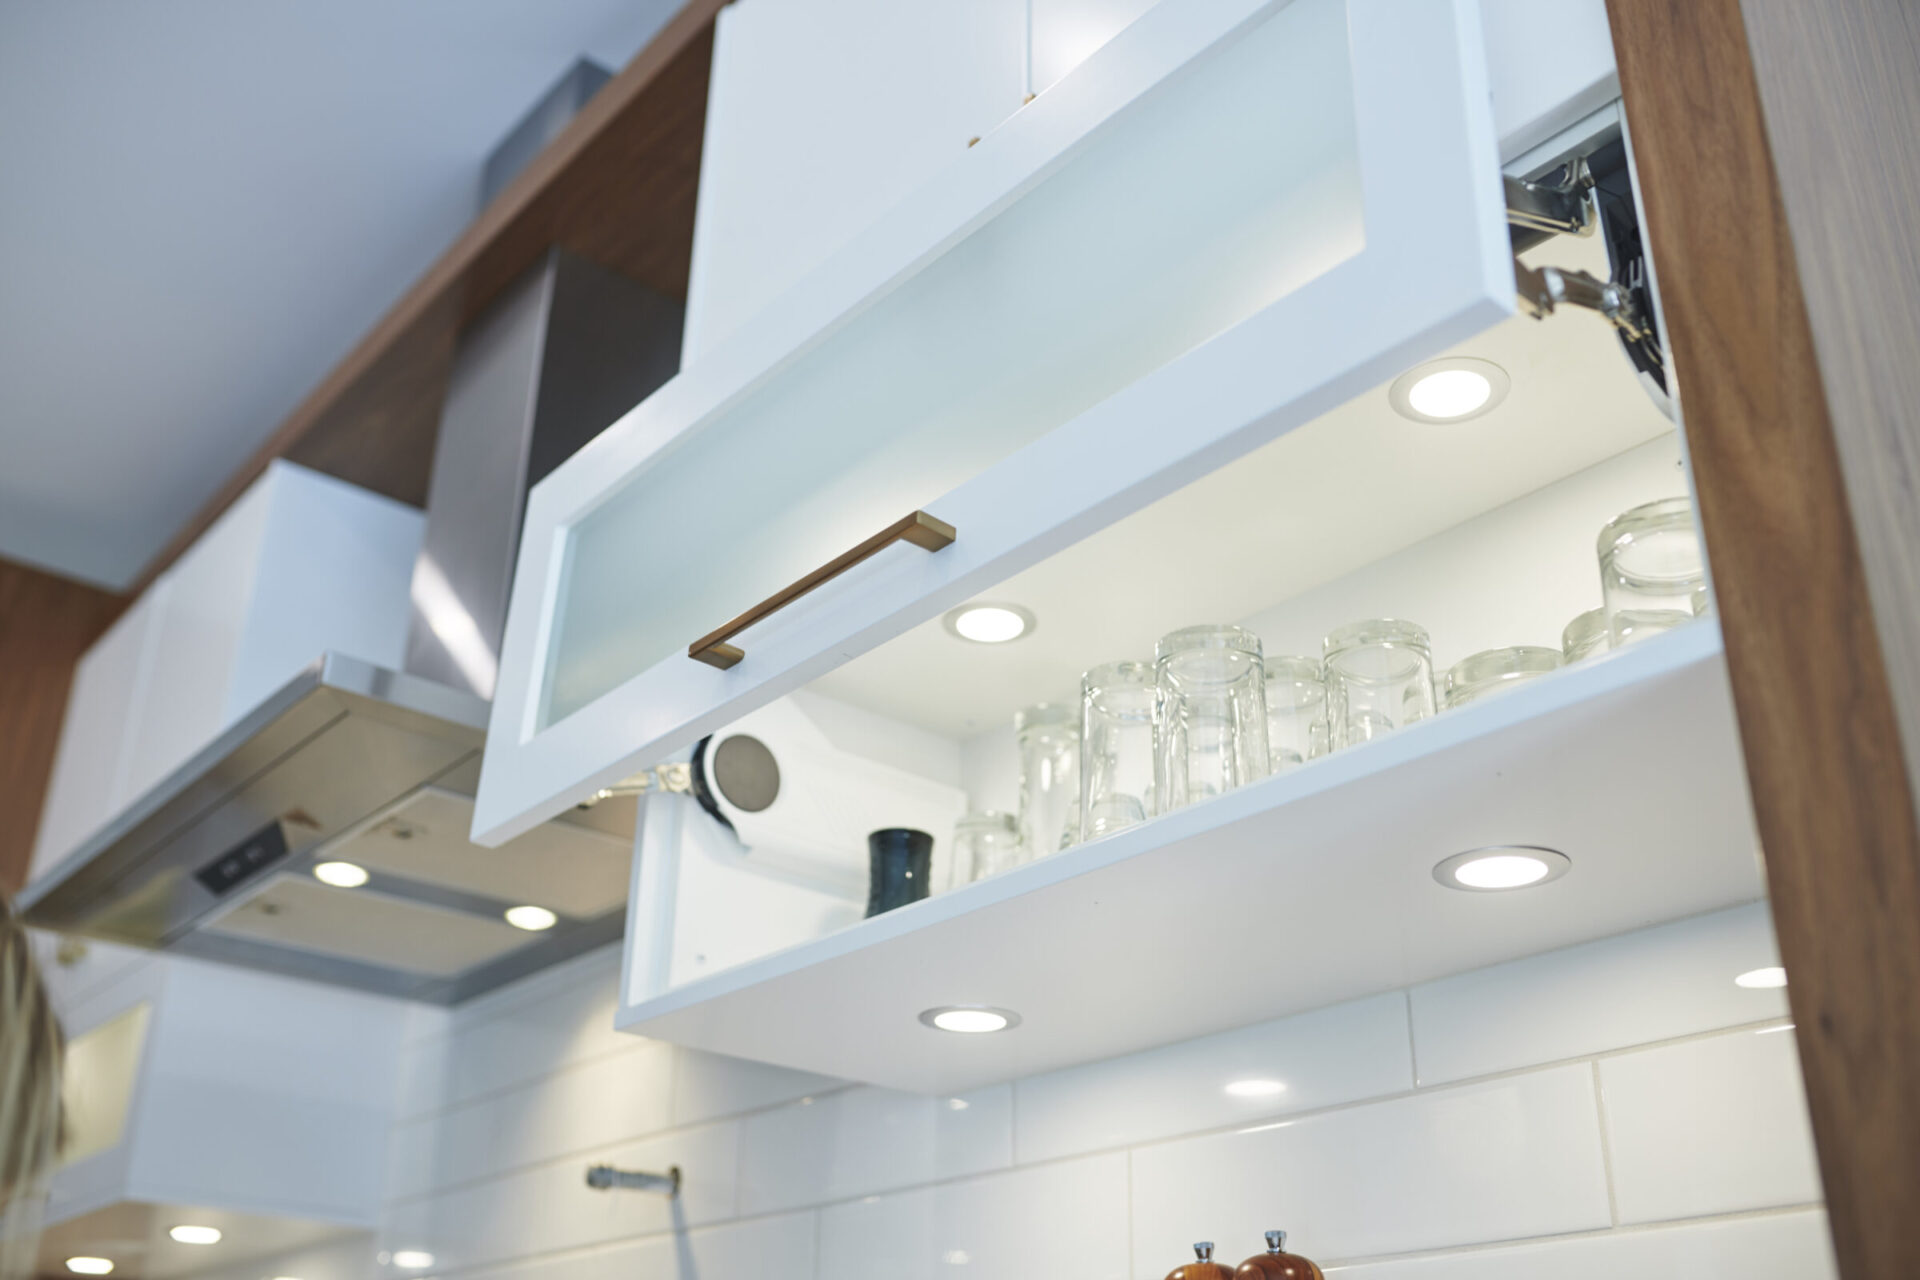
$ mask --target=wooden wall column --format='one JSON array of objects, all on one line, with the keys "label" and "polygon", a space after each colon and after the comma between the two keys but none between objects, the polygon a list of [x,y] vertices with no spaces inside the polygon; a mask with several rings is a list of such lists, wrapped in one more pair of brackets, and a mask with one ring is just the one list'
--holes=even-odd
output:
[{"label": "wooden wall column", "polygon": [[[1846,398],[1827,394],[1799,268],[1848,248],[1814,241],[1833,229],[1802,221],[1797,254],[1773,161],[1741,0],[1608,0],[1625,104],[1727,649],[1727,655],[1841,1273],[1848,1280],[1912,1280],[1920,1275],[1920,830],[1900,723],[1920,724],[1920,704],[1901,714],[1894,687],[1920,698],[1920,677],[1890,681],[1881,636],[1920,633],[1884,624],[1920,610],[1912,585],[1881,573],[1870,586],[1862,543],[1915,565],[1916,546],[1888,547],[1887,491],[1912,496],[1910,472],[1850,500],[1836,428],[1858,429],[1829,406],[1874,401],[1846,335],[1828,345],[1827,379],[1847,378]],[[1912,643],[1892,652],[1907,677],[1920,676]],[[1915,205],[1898,208],[1910,254],[1916,232]],[[1846,147],[1845,121],[1821,145]],[[1920,350],[1907,350],[1904,374],[1920,369]],[[1853,75],[1844,58],[1826,67],[1833,76]],[[1838,0],[1839,7],[1872,7],[1876,0]],[[1808,14],[1829,6],[1792,0]]]},{"label": "wooden wall column", "polygon": [[66,707],[68,691],[77,660],[125,605],[122,598],[76,582],[0,560],[0,889],[10,893],[24,882]]}]

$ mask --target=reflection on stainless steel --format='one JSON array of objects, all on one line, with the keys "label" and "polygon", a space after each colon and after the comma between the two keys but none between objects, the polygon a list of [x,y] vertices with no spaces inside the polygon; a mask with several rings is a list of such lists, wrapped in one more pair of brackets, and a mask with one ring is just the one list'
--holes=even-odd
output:
[{"label": "reflection on stainless steel", "polygon": [[[203,925],[252,896],[281,872],[305,872],[320,851],[363,828],[430,783],[469,791],[488,716],[486,702],[441,684],[330,654],[268,698],[27,888],[18,902],[30,924],[145,947],[159,947],[365,989],[451,1003],[619,936],[620,912],[565,923],[500,958],[449,979],[322,953],[252,936],[200,932]],[[489,896],[378,873],[363,892],[497,923],[504,904]],[[251,849],[261,861],[210,874]]]}]

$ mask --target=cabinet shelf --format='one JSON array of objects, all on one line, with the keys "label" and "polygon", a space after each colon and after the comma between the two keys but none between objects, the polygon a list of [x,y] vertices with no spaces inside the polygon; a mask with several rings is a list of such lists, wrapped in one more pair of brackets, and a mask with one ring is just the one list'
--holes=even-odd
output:
[{"label": "cabinet shelf", "polygon": [[[1716,622],[1701,621],[1211,801],[628,1005],[619,1020],[623,1030],[717,1052],[914,1091],[944,1094],[1205,1034],[1763,897],[1764,888]],[[1467,893],[1440,887],[1431,868],[1451,853],[1496,844],[1541,845],[1566,852],[1574,866],[1564,879],[1511,893]],[[979,1003],[1018,1011],[1022,1024],[998,1035],[962,1036],[928,1030],[917,1015],[934,1006]]]}]

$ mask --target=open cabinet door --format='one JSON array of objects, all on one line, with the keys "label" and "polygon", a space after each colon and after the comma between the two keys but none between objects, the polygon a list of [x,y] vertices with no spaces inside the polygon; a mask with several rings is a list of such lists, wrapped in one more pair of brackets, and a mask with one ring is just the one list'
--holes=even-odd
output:
[{"label": "open cabinet door", "polygon": [[[494,844],[1303,422],[1512,312],[1512,267],[1476,0],[1165,0],[757,317],[601,435],[531,493],[474,824],[475,839]],[[689,644],[917,509],[959,532],[938,555],[896,544],[731,639],[747,656],[725,671],[690,659]]]}]

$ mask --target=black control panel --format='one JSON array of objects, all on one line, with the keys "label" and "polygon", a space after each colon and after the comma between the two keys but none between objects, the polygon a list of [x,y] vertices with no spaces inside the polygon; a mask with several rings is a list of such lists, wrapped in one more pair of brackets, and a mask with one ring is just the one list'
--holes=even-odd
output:
[{"label": "black control panel", "polygon": [[289,847],[281,823],[276,820],[257,831],[199,869],[194,873],[196,880],[216,895],[223,895],[288,854]]}]

